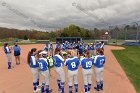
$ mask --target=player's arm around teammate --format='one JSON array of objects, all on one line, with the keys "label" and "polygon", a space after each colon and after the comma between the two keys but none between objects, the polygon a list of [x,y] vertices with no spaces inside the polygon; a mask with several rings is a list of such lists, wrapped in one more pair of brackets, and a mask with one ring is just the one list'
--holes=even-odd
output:
[{"label": "player's arm around teammate", "polygon": [[33,82],[34,92],[35,92],[39,91],[37,89],[38,84],[39,86],[39,65],[36,58],[37,50],[36,48],[32,48],[31,51],[29,51],[27,59],[27,61],[31,69],[31,71],[33,75]]},{"label": "player's arm around teammate", "polygon": [[92,82],[92,76],[93,70],[92,72],[93,60],[94,59],[90,58],[90,54],[88,50],[84,50],[84,54],[85,58],[82,59],[81,62],[82,69],[84,81],[84,93],[90,93],[91,86]]},{"label": "player's arm around teammate", "polygon": [[65,73],[63,67],[64,59],[60,56],[61,52],[61,49],[60,48],[56,48],[55,50],[55,54],[53,58],[54,58],[54,67],[57,73],[57,77],[58,89],[59,91],[63,91],[60,93],[64,93],[64,89],[65,77]]},{"label": "player's arm around teammate", "polygon": [[93,88],[96,89],[98,91],[103,90],[103,73],[105,61],[105,57],[102,49],[98,48],[100,49],[97,49],[98,55],[95,56],[94,63],[95,71],[95,75],[97,83],[97,86]]},{"label": "player's arm around teammate", "polygon": [[[38,59],[39,67],[40,71],[41,69],[41,75],[43,76],[43,80],[41,89],[41,93],[45,93],[43,92],[47,93],[51,93],[49,91],[49,82],[50,76],[49,72],[48,63],[46,58],[47,56],[47,52],[45,51],[40,50],[39,52],[38,50],[38,55],[39,61]],[[46,86],[46,89],[43,88]]]},{"label": "player's arm around teammate", "polygon": [[73,55],[73,51],[72,50],[68,50],[70,51],[67,51],[68,58],[66,60],[65,65],[67,66],[68,70],[68,77],[69,83],[68,81],[69,89],[69,93],[72,93],[72,89],[73,81],[74,81],[75,92],[78,93],[78,67],[80,63],[79,64],[79,60],[78,57],[74,57]]}]

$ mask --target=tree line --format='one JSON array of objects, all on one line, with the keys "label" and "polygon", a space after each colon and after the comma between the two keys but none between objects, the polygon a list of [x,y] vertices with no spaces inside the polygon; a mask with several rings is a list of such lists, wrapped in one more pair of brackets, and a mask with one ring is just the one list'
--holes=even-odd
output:
[{"label": "tree line", "polygon": [[91,30],[77,26],[73,24],[69,25],[69,26],[62,29],[56,30],[57,31],[53,31],[47,32],[49,31],[42,32],[44,31],[30,30],[22,30],[14,29],[4,28],[0,27],[0,39],[9,38],[14,38],[25,39],[29,39],[27,38],[31,39],[46,40],[46,39],[53,40],[57,37],[75,37],[90,38],[99,38],[104,34],[106,30],[100,30],[96,28],[95,28]]}]

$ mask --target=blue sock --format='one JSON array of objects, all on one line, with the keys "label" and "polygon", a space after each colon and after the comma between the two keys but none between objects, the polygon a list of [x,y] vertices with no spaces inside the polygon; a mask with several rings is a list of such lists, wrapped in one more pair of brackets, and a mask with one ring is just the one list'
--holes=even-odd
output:
[{"label": "blue sock", "polygon": [[39,78],[37,81],[37,87],[39,84]]},{"label": "blue sock", "polygon": [[41,89],[41,93],[44,93],[45,91],[44,86],[42,86]]},{"label": "blue sock", "polygon": [[8,68],[11,68],[11,62],[8,62]]},{"label": "blue sock", "polygon": [[69,86],[69,93],[72,93],[72,86]]},{"label": "blue sock", "polygon": [[100,89],[103,90],[103,81],[100,81]]},{"label": "blue sock", "polygon": [[89,92],[91,88],[91,84],[88,84],[88,90]]},{"label": "blue sock", "polygon": [[62,93],[64,93],[64,83],[61,83],[61,87]]},{"label": "blue sock", "polygon": [[36,91],[37,87],[36,88],[37,84],[34,82],[33,81],[34,91]]},{"label": "blue sock", "polygon": [[49,85],[46,85],[46,93],[49,93]]},{"label": "blue sock", "polygon": [[100,82],[97,82],[97,90],[100,90]]},{"label": "blue sock", "polygon": [[45,91],[44,87],[45,85],[45,83],[42,83],[41,92],[42,93],[46,92]]},{"label": "blue sock", "polygon": [[78,84],[74,84],[75,88],[75,92],[78,92]]},{"label": "blue sock", "polygon": [[61,90],[61,80],[57,80],[59,90],[60,88]]},{"label": "blue sock", "polygon": [[84,85],[84,92],[88,92],[88,86],[86,85]]}]

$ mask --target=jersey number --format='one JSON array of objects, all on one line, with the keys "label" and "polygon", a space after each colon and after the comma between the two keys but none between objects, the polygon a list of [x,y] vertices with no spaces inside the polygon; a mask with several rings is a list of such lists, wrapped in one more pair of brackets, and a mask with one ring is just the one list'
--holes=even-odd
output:
[{"label": "jersey number", "polygon": [[40,63],[39,64],[40,69],[43,69],[43,65],[44,64]]},{"label": "jersey number", "polygon": [[87,67],[92,67],[92,61],[88,61],[87,63],[86,61],[86,67],[89,68]]},{"label": "jersey number", "polygon": [[103,59],[100,60],[100,65],[104,65],[103,64],[105,60]]},{"label": "jersey number", "polygon": [[75,68],[76,66],[75,62],[72,62],[71,64],[72,68]]}]

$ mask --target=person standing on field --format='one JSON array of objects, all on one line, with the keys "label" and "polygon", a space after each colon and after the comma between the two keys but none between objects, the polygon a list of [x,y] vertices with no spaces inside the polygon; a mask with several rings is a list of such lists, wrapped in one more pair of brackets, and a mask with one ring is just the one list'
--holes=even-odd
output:
[{"label": "person standing on field", "polygon": [[93,60],[94,59],[90,58],[90,54],[88,50],[84,50],[84,54],[85,58],[84,57],[81,61],[82,70],[84,79],[84,93],[90,93],[91,86],[92,82],[92,72],[93,74],[92,68],[93,64]]},{"label": "person standing on field", "polygon": [[68,58],[66,59],[65,66],[67,66],[68,70],[68,77],[69,83],[68,81],[69,89],[69,93],[72,93],[72,89],[73,83],[74,81],[75,92],[73,93],[78,93],[78,68],[80,63],[78,57],[75,57],[72,50],[68,50],[67,52]]},{"label": "person standing on field", "polygon": [[97,48],[98,55],[95,56],[94,63],[95,71],[95,75],[97,83],[97,86],[93,88],[96,89],[98,91],[103,90],[103,74],[104,66],[106,58],[105,58],[103,50],[99,48],[98,50]]},{"label": "person standing on field", "polygon": [[4,46],[4,51],[8,60],[8,69],[11,69],[12,67],[12,53],[11,48],[10,48],[8,43],[5,43]]},{"label": "person standing on field", "polygon": [[21,49],[19,45],[16,43],[15,44],[13,48],[14,52],[14,53],[16,64],[17,65],[21,64],[20,63],[20,53]]}]

